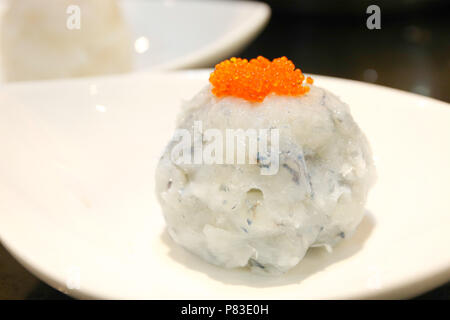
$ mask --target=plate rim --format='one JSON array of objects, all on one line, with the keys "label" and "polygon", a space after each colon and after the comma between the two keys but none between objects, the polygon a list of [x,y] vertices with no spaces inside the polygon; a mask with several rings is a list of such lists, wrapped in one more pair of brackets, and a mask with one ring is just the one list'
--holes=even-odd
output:
[{"label": "plate rim", "polygon": [[[255,1],[241,0],[237,1],[223,0],[216,0],[207,4],[211,6],[217,6],[224,5],[232,7],[241,7],[246,6],[252,8],[252,15],[242,21],[240,27],[235,27],[223,34],[213,42],[200,47],[184,56],[162,63],[137,70],[131,72],[160,71],[168,71],[201,67],[213,63],[222,58],[228,56],[234,52],[238,51],[248,44],[263,30],[270,20],[271,14],[271,7],[266,3],[259,1]],[[175,1],[175,5],[186,5],[190,3],[205,4],[203,0],[186,0],[181,3]]]}]

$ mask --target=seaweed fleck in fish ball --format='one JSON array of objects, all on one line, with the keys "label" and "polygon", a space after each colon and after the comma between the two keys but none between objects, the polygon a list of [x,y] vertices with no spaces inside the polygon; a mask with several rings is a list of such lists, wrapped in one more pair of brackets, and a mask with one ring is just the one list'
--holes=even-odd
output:
[{"label": "seaweed fleck in fish ball", "polygon": [[[351,237],[362,219],[367,196],[376,176],[369,143],[352,117],[348,106],[330,92],[317,86],[285,57],[271,61],[262,57],[250,60],[234,58],[219,63],[210,77],[210,84],[185,104],[177,122],[177,132],[166,148],[159,162],[156,173],[156,190],[171,238],[177,243],[210,263],[227,268],[244,267],[256,272],[280,274],[296,266],[302,259],[310,247],[323,246],[330,249],[343,239]],[[244,161],[238,162],[238,141],[234,147],[235,154],[227,158],[226,138],[230,132],[265,132],[266,144],[263,149],[259,134],[257,152],[252,155],[250,144],[246,145]],[[190,147],[181,145],[180,132],[187,133],[193,143]],[[205,153],[211,152],[214,161],[205,161]],[[220,136],[225,139],[220,144],[216,141]]]}]

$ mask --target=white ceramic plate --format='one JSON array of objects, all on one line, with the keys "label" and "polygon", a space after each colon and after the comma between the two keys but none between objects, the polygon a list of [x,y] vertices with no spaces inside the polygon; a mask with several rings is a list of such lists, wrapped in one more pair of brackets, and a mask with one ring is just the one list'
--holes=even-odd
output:
[{"label": "white ceramic plate", "polygon": [[[134,32],[135,42],[135,70],[169,70],[209,66],[233,55],[238,53],[242,49],[262,31],[270,17],[270,7],[264,3],[246,1],[196,0],[122,0],[122,6],[127,20],[131,25]],[[148,40],[148,50],[138,53],[142,49],[147,47]]]},{"label": "white ceramic plate", "polygon": [[379,180],[370,194],[366,216],[353,238],[344,241],[330,254],[322,249],[312,249],[297,267],[281,277],[267,277],[255,275],[242,270],[226,270],[208,264],[173,244],[165,231],[163,218],[154,194],[154,170],[158,159],[174,128],[174,122],[181,100],[188,98],[207,83],[208,71],[188,71],[170,74],[138,74],[120,77],[17,84],[1,87],[0,92],[0,238],[13,255],[32,272],[56,288],[75,297],[88,298],[130,298],[171,299],[180,298],[227,299],[404,298],[414,296],[450,280],[450,109],[448,104],[424,97],[382,87],[346,80],[317,76],[314,83],[335,92],[351,105],[353,115],[369,138],[376,158]]},{"label": "white ceramic plate", "polygon": [[[270,17],[270,7],[264,3],[251,1],[195,0],[121,0],[121,4],[125,18],[132,30],[135,50],[134,55],[134,71],[157,70],[171,70],[207,66],[211,65],[238,53],[262,31]],[[0,18],[5,9],[5,0],[0,0]]]}]

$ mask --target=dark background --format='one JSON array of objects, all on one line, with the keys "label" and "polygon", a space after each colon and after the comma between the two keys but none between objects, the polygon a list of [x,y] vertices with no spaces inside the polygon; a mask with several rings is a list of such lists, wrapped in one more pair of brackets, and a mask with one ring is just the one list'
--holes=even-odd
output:
[{"label": "dark background", "polygon": [[[376,1],[352,0],[341,1],[329,0],[294,1],[284,0],[268,1],[272,8],[272,17],[265,31],[239,56],[247,58],[251,58],[261,55],[271,58],[286,56],[305,72],[369,82],[413,92],[450,102],[450,1],[426,0],[394,0]],[[19,265],[0,244],[0,299],[68,299],[68,297],[44,284]],[[371,4],[377,4],[381,9],[381,30],[368,30],[366,26],[366,7]],[[419,299],[443,299],[450,300],[450,282],[448,284],[419,297]]]},{"label": "dark background", "polygon": [[[448,102],[450,97],[450,1],[424,0],[393,0],[378,1],[350,0],[340,1],[326,0],[304,1],[274,0],[269,2],[272,7],[273,15],[265,31],[242,53],[243,57],[250,58],[261,55],[271,58],[286,56],[290,59],[306,73],[312,73],[375,83],[425,95]],[[366,9],[371,4],[377,4],[381,10],[381,30],[369,30],[366,26]]]}]

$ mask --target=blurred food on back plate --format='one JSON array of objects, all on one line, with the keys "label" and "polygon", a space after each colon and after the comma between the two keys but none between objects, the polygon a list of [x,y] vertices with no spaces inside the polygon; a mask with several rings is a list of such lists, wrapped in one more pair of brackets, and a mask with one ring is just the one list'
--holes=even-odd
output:
[{"label": "blurred food on back plate", "polygon": [[7,2],[7,7],[2,19],[1,32],[1,51],[3,76],[6,81],[16,81],[86,76],[127,72],[132,69],[132,44],[130,32],[116,0],[79,0],[75,1],[67,0],[12,0]]}]

